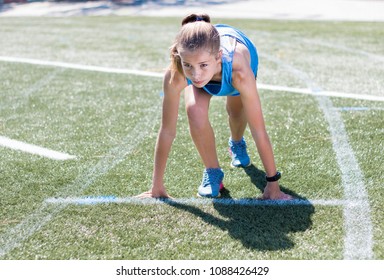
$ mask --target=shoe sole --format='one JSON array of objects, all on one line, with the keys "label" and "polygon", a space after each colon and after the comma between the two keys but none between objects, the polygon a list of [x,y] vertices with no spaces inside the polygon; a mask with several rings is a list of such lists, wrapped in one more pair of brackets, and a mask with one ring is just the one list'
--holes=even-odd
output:
[{"label": "shoe sole", "polygon": [[198,193],[197,192],[197,197],[202,198],[220,198],[221,197],[221,193],[219,192],[218,196],[202,196]]},{"label": "shoe sole", "polygon": [[235,168],[245,168],[251,166],[252,163],[250,161],[249,164],[245,166],[242,165],[236,166],[231,163],[230,162],[230,167]]}]

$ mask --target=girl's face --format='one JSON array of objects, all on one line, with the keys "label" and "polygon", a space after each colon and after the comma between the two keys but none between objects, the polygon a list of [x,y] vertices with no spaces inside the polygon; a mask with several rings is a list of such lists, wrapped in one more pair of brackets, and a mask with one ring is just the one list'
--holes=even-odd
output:
[{"label": "girl's face", "polygon": [[180,53],[181,61],[184,73],[187,78],[192,81],[193,85],[198,88],[204,87],[207,83],[211,81],[214,75],[221,72],[221,52],[216,56],[205,50],[200,50],[193,51],[184,51]]}]

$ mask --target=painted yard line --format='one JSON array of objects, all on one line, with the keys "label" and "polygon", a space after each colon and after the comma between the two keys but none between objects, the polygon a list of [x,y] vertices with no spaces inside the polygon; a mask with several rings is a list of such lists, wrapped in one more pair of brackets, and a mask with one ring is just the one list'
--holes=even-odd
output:
[{"label": "painted yard line", "polygon": [[[66,70],[62,68],[58,68],[51,71],[48,73],[31,85],[27,87],[23,90],[16,96],[13,97],[13,100],[12,109],[16,110],[17,109],[25,106],[25,103],[27,103],[29,99],[28,98],[34,93],[39,91],[44,87],[48,86],[51,81],[57,77],[57,75],[65,71]],[[6,102],[5,104],[0,104],[0,109],[1,107],[5,108],[5,107],[9,108],[9,106]]]},{"label": "painted yard line", "polygon": [[15,150],[17,150],[29,153],[56,160],[66,160],[75,159],[76,157],[65,153],[59,152],[38,146],[15,140],[0,136],[0,146],[6,147]]},{"label": "painted yard line", "polygon": [[[113,168],[124,160],[128,155],[132,153],[135,149],[153,130],[154,123],[157,123],[159,113],[158,104],[147,109],[151,113],[145,114],[145,117],[141,118],[126,137],[120,142],[121,144],[110,150],[98,163],[87,170],[77,178],[70,184],[59,190],[56,196],[63,197],[80,195],[100,177],[108,173]],[[68,205],[62,204],[52,204],[42,203],[42,205],[33,212],[28,215],[18,224],[4,231],[0,235],[0,257],[4,256],[14,249],[22,245],[24,241],[42,228],[64,209]]]},{"label": "painted yard line", "polygon": [[330,99],[324,97],[322,98],[318,98],[320,107],[324,113],[324,115],[328,122],[332,140],[333,147],[336,154],[336,158],[341,172],[342,182],[344,190],[344,199],[348,201],[359,201],[360,203],[352,207],[347,203],[344,208],[345,234],[344,247],[344,259],[373,259],[373,232],[370,214],[370,208],[368,196],[364,183],[364,178],[352,148],[349,143],[348,136],[342,119],[338,110],[333,110],[333,105]]},{"label": "painted yard line", "polygon": [[[24,101],[24,102],[28,100],[28,96],[29,97],[34,93],[39,91],[44,87],[48,85],[49,85],[50,82],[57,77],[57,75],[65,71],[65,69],[61,68],[57,68],[53,71],[51,71],[43,77],[36,82],[31,86],[27,88],[23,91],[20,94]],[[19,102],[17,103],[21,103],[23,102]]]},{"label": "painted yard line", "polygon": [[[98,66],[86,65],[62,62],[47,61],[43,60],[23,58],[0,56],[0,61],[31,64],[38,65],[56,67],[60,67],[79,70],[90,71],[94,71],[98,72],[120,74],[128,74],[149,77],[162,78],[164,73],[151,72],[147,71],[117,68],[104,67]],[[359,94],[338,92],[332,91],[327,91],[319,90],[314,92],[310,89],[298,88],[282,86],[270,85],[266,84],[258,83],[258,88],[263,89],[280,92],[289,92],[293,93],[311,95],[320,96],[324,96],[355,99],[361,100],[376,101],[384,102],[384,96],[379,96]]]},{"label": "painted yard line", "polygon": [[[339,107],[335,108],[335,110],[344,111],[364,111],[375,110],[374,108],[364,107]],[[384,108],[383,109],[384,111]]]},{"label": "painted yard line", "polygon": [[263,89],[280,92],[288,92],[308,95],[317,96],[323,96],[341,98],[355,99],[360,100],[375,101],[384,102],[384,96],[379,96],[360,94],[347,93],[331,91],[326,91],[318,89],[314,91],[310,89],[298,88],[271,85],[257,83],[258,88]]},{"label": "painted yard line", "polygon": [[93,197],[78,197],[56,198],[54,197],[46,199],[45,202],[49,204],[84,205],[107,204],[111,203],[114,204],[125,204],[144,205],[165,204],[176,205],[174,204],[195,205],[211,205],[215,204],[231,206],[233,205],[248,206],[307,206],[313,205],[326,206],[342,206],[349,202],[353,206],[352,202],[340,200],[311,200],[297,199],[289,201],[273,201],[253,199],[237,199],[219,198],[215,199],[193,198],[167,199],[142,198],[130,197],[99,196],[98,196]]},{"label": "painted yard line", "polygon": [[344,111],[372,111],[370,110],[377,111],[383,111],[384,109],[384,108],[374,107],[338,107],[334,109],[337,109],[335,110]]},{"label": "painted yard line", "polygon": [[[345,227],[344,250],[344,259],[373,259],[373,234],[368,196],[364,183],[364,178],[353,150],[349,143],[348,135],[339,111],[335,109],[330,98],[323,96],[316,96],[317,100],[325,118],[327,120],[332,142],[333,148],[335,152],[337,162],[340,168],[345,200],[355,202],[353,208],[347,203],[343,208]],[[285,68],[303,81],[315,94],[321,90],[307,74],[275,58],[271,58],[272,61]]]},{"label": "painted yard line", "polygon": [[12,57],[8,57],[0,56],[0,61],[10,62],[23,63],[37,65],[46,66],[59,67],[79,70],[90,71],[101,72],[106,73],[125,74],[129,74],[149,77],[153,77],[162,78],[164,74],[158,73],[138,70],[134,70],[115,68],[103,67],[99,66],[85,65],[71,63],[61,62],[47,61],[35,59],[22,58]]},{"label": "painted yard line", "polygon": [[[344,259],[373,259],[373,232],[370,213],[370,208],[368,196],[364,183],[364,178],[353,150],[349,143],[348,135],[345,129],[344,123],[338,110],[336,110],[330,98],[326,96],[316,96],[317,100],[325,118],[327,120],[333,147],[341,173],[341,178],[343,186],[345,200],[354,202],[353,207],[347,203],[343,208],[345,233],[344,244]],[[286,69],[303,81],[312,92],[315,95],[322,90],[307,74],[276,58],[271,56],[264,56],[269,60]]]}]

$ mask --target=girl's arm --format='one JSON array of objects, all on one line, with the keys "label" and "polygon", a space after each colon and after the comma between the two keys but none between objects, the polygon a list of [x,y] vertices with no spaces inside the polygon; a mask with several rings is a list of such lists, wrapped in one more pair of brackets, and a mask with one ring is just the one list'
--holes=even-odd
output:
[{"label": "girl's arm", "polygon": [[169,196],[166,191],[164,184],[164,176],[167,162],[171,147],[176,135],[176,129],[180,96],[181,91],[188,85],[184,77],[181,74],[177,73],[170,84],[171,73],[169,69],[164,76],[163,87],[164,96],[162,106],[162,117],[161,126],[159,131],[155,148],[152,186],[149,191],[138,196],[141,197],[164,197],[168,198]]},{"label": "girl's arm", "polygon": [[[277,171],[274,158],[273,149],[268,135],[265,126],[264,118],[262,112],[261,105],[254,75],[249,65],[249,61],[246,56],[239,53],[235,55],[234,63],[233,82],[234,87],[240,92],[240,95],[252,136],[256,144],[257,148],[259,154],[267,176],[270,177],[275,175]],[[291,197],[281,192],[278,182],[268,182],[263,194],[263,199],[290,199]]]}]

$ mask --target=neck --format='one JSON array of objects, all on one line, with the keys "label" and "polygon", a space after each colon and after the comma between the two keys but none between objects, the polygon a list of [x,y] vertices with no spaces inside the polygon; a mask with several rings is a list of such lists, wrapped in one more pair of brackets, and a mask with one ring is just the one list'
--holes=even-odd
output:
[{"label": "neck", "polygon": [[217,66],[217,70],[216,72],[212,78],[211,80],[213,81],[220,82],[221,82],[222,78],[222,65],[220,60],[220,64],[219,62]]}]

